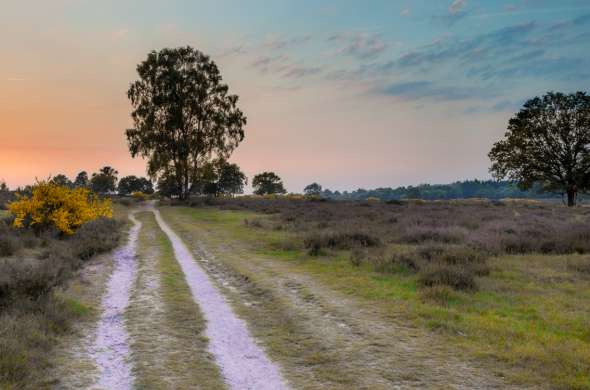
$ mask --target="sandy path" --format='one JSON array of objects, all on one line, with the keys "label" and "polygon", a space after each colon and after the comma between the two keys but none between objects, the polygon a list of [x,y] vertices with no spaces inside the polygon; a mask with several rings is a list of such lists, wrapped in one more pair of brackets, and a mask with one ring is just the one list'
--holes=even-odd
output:
[{"label": "sandy path", "polygon": [[95,388],[112,389],[132,389],[134,380],[130,360],[128,333],[125,328],[124,319],[125,311],[129,303],[130,291],[135,279],[137,267],[135,255],[138,235],[141,225],[131,214],[130,219],[134,225],[130,230],[127,244],[116,251],[114,257],[115,268],[107,284],[107,290],[101,304],[101,314],[97,328],[94,342],[88,352],[93,359],[99,371],[99,376],[94,386]]},{"label": "sandy path", "polygon": [[[184,214],[176,209],[167,209],[162,213],[198,257],[202,257],[201,265],[219,283],[242,317],[249,321],[253,332],[269,344],[273,357],[279,359],[290,382],[299,388],[320,389],[328,388],[383,389],[512,389],[525,387],[511,386],[479,362],[467,359],[458,351],[436,335],[407,325],[403,319],[333,290],[288,262],[272,260],[249,250],[247,244],[234,239],[212,223],[195,221],[188,213]],[[295,327],[285,327],[288,332],[276,333],[275,328],[293,320]]]},{"label": "sandy path", "polygon": [[228,385],[233,389],[279,390],[287,388],[277,366],[271,362],[249,333],[245,322],[237,317],[223,297],[200,266],[196,262],[191,253],[180,239],[161,217],[158,210],[152,209],[159,225],[172,243],[175,255],[181,267],[194,299],[199,304],[207,322],[206,334],[209,339],[209,350],[215,358]]}]

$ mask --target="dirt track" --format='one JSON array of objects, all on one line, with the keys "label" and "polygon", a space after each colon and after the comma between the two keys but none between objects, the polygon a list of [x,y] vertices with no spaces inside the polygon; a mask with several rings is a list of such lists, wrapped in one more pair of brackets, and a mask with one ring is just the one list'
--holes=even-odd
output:
[{"label": "dirt track", "polygon": [[[113,254],[115,267],[110,281],[116,279],[123,250],[128,266],[125,281],[115,289],[110,282],[104,281],[103,305],[96,326],[91,326],[67,346],[71,356],[61,360],[59,388],[93,388],[116,389],[136,388],[265,389],[300,388],[311,389],[502,389],[508,387],[500,378],[470,362],[426,332],[408,327],[374,308],[364,306],[352,298],[335,292],[318,283],[313,277],[292,271],[287,263],[258,256],[238,242],[229,241],[206,225],[198,223],[178,210],[166,209],[161,214],[151,207],[137,213],[140,222],[131,230],[129,244]],[[121,298],[117,314],[104,309],[113,291]],[[109,326],[126,336],[116,342],[108,336]],[[138,235],[138,257],[129,263],[128,251],[133,249]],[[77,360],[86,362],[83,367],[72,368]],[[98,343],[108,348],[96,354]],[[120,312],[126,308],[124,322]],[[119,370],[109,369],[114,362]]]}]

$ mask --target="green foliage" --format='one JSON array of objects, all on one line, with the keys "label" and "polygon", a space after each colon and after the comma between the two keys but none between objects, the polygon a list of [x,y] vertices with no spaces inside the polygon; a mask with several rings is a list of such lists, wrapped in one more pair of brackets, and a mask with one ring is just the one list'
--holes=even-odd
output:
[{"label": "green foliage", "polygon": [[467,180],[455,182],[451,184],[422,184],[417,186],[413,186],[392,188],[379,188],[370,190],[362,189],[358,189],[354,191],[332,191],[328,189],[324,189],[321,194],[323,198],[339,200],[365,200],[372,197],[385,201],[390,201],[394,202],[403,199],[414,199],[435,200],[481,198],[492,199],[515,198],[555,198],[557,195],[550,193],[542,193],[539,185],[535,185],[529,190],[521,190],[515,182],[506,181],[484,180]]},{"label": "green foliage", "polygon": [[322,190],[322,186],[317,183],[313,183],[308,185],[304,188],[304,194],[310,196],[316,196],[321,194]]},{"label": "green foliage", "polygon": [[247,179],[246,175],[242,172],[237,164],[223,163],[219,170],[219,176],[217,184],[218,192],[227,195],[242,194],[244,190],[244,187],[247,183]]},{"label": "green foliage", "polygon": [[132,116],[135,128],[125,131],[132,157],[139,155],[148,159],[148,172],[150,176],[176,181],[175,190],[181,199],[187,198],[192,187],[199,178],[201,167],[216,158],[227,158],[243,139],[246,117],[237,106],[238,96],[229,94],[227,85],[222,83],[222,77],[216,64],[208,56],[197,50],[190,47],[182,47],[173,49],[167,48],[149,53],[147,59],[137,66],[139,79],[132,83],[128,93],[133,109]]},{"label": "green foliage", "polygon": [[285,194],[286,192],[282,182],[281,178],[273,172],[264,172],[254,176],[252,183],[254,189],[254,193],[258,195],[281,194]]},{"label": "green foliage", "polygon": [[138,177],[131,175],[132,176],[127,176],[120,179],[117,190],[119,195],[129,195],[135,192],[140,192],[146,194],[151,194],[154,192],[153,185],[151,181],[143,177]]},{"label": "green foliage", "polygon": [[55,175],[49,182],[52,184],[63,187],[71,188],[73,187],[73,183],[68,179],[66,175],[62,174]]},{"label": "green foliage", "polygon": [[531,188],[535,183],[541,183],[544,190],[567,193],[569,206],[575,205],[577,192],[590,189],[590,97],[582,92],[568,95],[550,92],[540,98],[536,97],[526,102],[520,112],[510,119],[507,132],[504,139],[495,143],[489,154],[492,164],[490,171],[499,179],[508,178],[519,183],[523,189]]},{"label": "green foliage", "polygon": [[90,181],[90,185],[93,192],[101,194],[106,194],[114,192],[116,188],[118,171],[113,168],[109,166],[105,166],[97,173],[93,173]]},{"label": "green foliage", "polygon": [[88,175],[86,171],[82,171],[77,174],[77,175],[73,183],[74,187],[80,188],[84,188],[89,187],[90,183]]}]

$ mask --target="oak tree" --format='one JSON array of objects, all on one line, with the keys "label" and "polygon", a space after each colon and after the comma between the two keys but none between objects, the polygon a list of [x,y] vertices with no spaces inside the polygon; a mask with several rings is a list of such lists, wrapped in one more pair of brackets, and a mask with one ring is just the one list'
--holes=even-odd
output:
[{"label": "oak tree", "polygon": [[568,94],[550,92],[542,97],[536,97],[527,101],[522,108],[509,122],[505,138],[495,143],[489,154],[492,164],[490,171],[498,179],[507,178],[517,182],[522,189],[528,189],[537,183],[546,191],[556,192],[567,195],[568,206],[575,206],[578,192],[583,192],[590,188],[590,96],[583,92]]}]

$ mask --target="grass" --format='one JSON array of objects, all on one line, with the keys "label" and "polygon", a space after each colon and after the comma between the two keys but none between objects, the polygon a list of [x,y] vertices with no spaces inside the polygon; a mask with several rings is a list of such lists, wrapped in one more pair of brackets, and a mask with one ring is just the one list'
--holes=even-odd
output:
[{"label": "grass", "polygon": [[205,322],[198,306],[194,301],[181,269],[174,256],[171,243],[157,225],[152,213],[138,213],[138,218],[142,224],[138,245],[138,257],[139,265],[138,276],[127,315],[126,323],[132,337],[131,349],[135,366],[138,387],[154,389],[183,388],[208,389],[225,389],[224,384],[214,360],[207,351],[207,340],[204,335]]},{"label": "grass", "polygon": [[[501,253],[488,259],[489,272],[488,276],[476,276],[478,288],[474,291],[462,291],[437,285],[425,288],[419,287],[419,275],[402,269],[398,272],[380,273],[368,262],[354,265],[350,260],[350,251],[336,249],[327,251],[325,256],[311,257],[302,245],[285,244],[302,239],[291,229],[276,229],[277,216],[269,216],[246,211],[222,211],[211,208],[192,209],[180,208],[175,210],[164,209],[165,215],[173,215],[175,211],[184,214],[222,240],[236,240],[246,245],[251,253],[288,264],[291,271],[311,275],[325,285],[355,297],[390,314],[394,318],[399,318],[437,333],[450,343],[517,384],[540,386],[546,385],[558,389],[590,389],[590,332],[587,326],[590,321],[590,286],[587,274],[578,270],[585,267],[585,255],[572,253],[564,254],[513,254]],[[387,247],[389,251],[400,252],[421,244],[389,243]],[[544,218],[559,218],[559,209],[542,210]],[[585,211],[578,217],[566,210],[567,215],[575,218],[585,218]],[[245,219],[258,222],[253,226],[244,224]],[[525,208],[518,213],[528,213]]]},{"label": "grass", "polygon": [[91,315],[93,309],[73,297],[62,294],[62,289],[75,277],[77,272],[92,255],[108,251],[117,245],[122,227],[120,223],[108,220],[95,221],[84,226],[73,236],[66,239],[60,239],[54,235],[47,233],[37,236],[29,232],[18,232],[8,227],[0,220],[0,307],[0,388],[10,389],[51,387],[50,373],[54,365],[53,350],[62,338],[71,334],[75,323]]}]

